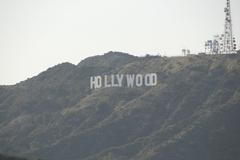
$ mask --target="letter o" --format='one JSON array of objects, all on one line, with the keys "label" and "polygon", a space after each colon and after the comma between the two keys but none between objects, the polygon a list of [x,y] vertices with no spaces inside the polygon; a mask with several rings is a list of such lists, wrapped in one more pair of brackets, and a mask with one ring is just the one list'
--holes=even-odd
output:
[{"label": "letter o", "polygon": [[137,87],[141,87],[143,84],[143,76],[141,74],[137,74],[136,77],[136,85]]}]

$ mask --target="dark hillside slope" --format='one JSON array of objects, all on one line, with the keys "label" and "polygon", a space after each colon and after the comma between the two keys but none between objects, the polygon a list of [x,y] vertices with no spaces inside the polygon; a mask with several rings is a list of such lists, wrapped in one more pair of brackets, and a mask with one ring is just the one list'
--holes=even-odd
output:
[{"label": "dark hillside slope", "polygon": [[[8,156],[0,154],[0,160],[28,160],[24,158],[22,158],[12,156]],[[36,158],[35,160],[37,160]],[[38,160],[40,160],[39,158]]]},{"label": "dark hillside slope", "polygon": [[[91,57],[83,61],[76,66],[68,63],[58,65],[33,78],[13,86],[0,87],[0,145],[0,152],[4,153],[38,157],[51,160],[171,160],[235,160],[240,158],[240,128],[238,124],[240,120],[240,55],[209,55],[182,57],[149,57],[141,58],[121,53],[111,52],[102,56]],[[94,75],[113,74],[121,74],[143,73],[157,73],[159,82],[157,86],[153,87],[127,88],[104,88],[96,90],[89,90],[89,77]]]}]

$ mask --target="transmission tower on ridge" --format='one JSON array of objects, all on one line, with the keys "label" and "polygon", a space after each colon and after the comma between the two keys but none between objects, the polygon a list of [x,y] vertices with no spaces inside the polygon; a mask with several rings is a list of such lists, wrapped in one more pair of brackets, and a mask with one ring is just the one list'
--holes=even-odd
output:
[{"label": "transmission tower on ridge", "polygon": [[227,5],[224,11],[225,11],[225,20],[224,33],[219,35],[214,36],[214,38],[215,39],[206,41],[205,46],[205,53],[210,54],[232,54],[239,53],[239,51],[236,51],[236,40],[234,36],[233,37],[232,24],[231,9],[230,0],[227,0]]},{"label": "transmission tower on ridge", "polygon": [[227,0],[227,6],[224,11],[225,11],[225,26],[224,31],[223,48],[223,53],[226,54],[236,53],[236,47],[235,38],[233,37],[232,26],[231,9],[230,0]]}]

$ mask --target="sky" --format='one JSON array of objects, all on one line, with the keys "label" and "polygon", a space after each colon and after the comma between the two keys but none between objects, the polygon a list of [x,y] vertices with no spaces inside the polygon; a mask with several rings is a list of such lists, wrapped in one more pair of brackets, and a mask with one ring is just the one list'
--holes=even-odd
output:
[{"label": "sky", "polygon": [[[77,65],[81,60],[90,56],[103,54],[110,51],[119,51],[141,56],[148,54],[159,54],[167,56],[176,56],[181,55],[181,50],[184,48],[190,49],[192,54],[204,51],[204,42],[217,34],[223,33],[224,27],[224,8],[227,0],[0,0],[0,85],[11,85],[32,77],[36,75],[50,67],[63,62],[69,62]],[[233,25],[233,31],[238,43],[238,49],[240,42],[240,0],[231,0]]]}]

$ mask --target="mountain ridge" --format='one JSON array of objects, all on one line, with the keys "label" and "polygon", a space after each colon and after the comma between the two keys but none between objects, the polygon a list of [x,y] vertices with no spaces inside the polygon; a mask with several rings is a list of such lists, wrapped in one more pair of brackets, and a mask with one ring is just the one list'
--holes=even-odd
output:
[{"label": "mountain ridge", "polygon": [[[175,160],[226,159],[235,159],[239,157],[238,142],[240,132],[236,124],[239,119],[240,87],[240,55],[201,55],[182,57],[167,57],[155,56],[137,57],[118,52],[110,52],[104,55],[92,57],[82,61],[77,65],[66,63],[55,66],[26,81],[10,87],[0,87],[0,144],[0,153],[15,154],[30,157],[38,157],[51,160],[96,160],[127,160],[152,160],[171,159]],[[138,73],[145,74],[150,72],[158,74],[159,84],[154,87],[126,88],[104,88],[92,91],[89,87],[89,77],[94,75],[113,74],[131,74]],[[221,152],[225,150],[226,156]]]}]

